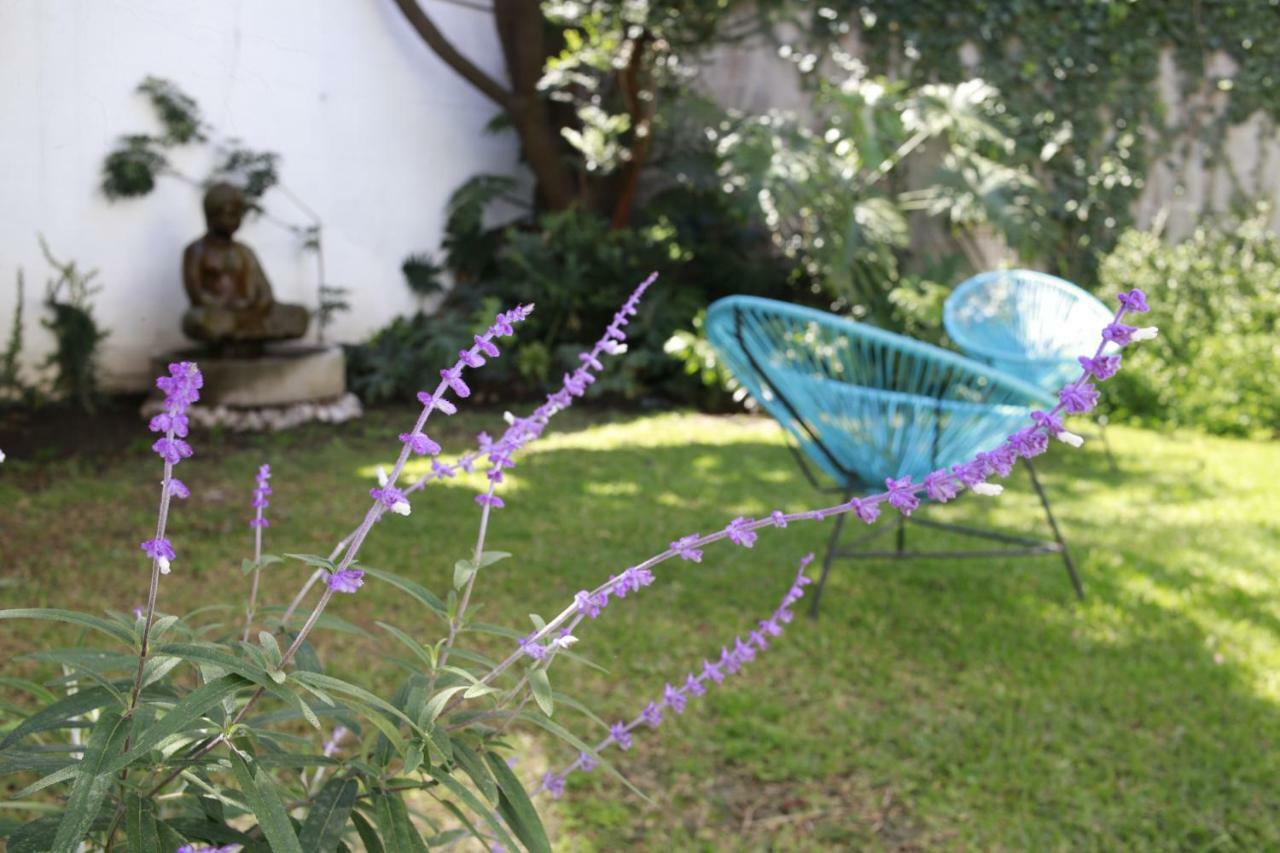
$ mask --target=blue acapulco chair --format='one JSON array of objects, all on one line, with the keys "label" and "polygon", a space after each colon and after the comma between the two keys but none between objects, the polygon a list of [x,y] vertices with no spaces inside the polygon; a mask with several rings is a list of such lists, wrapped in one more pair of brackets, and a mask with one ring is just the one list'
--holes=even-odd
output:
[{"label": "blue acapulco chair", "polygon": [[[706,334],[728,368],[757,402],[782,425],[800,448],[792,449],[803,472],[816,487],[823,488],[808,462],[835,480],[832,488],[848,498],[883,488],[885,478],[910,475],[918,480],[931,471],[962,463],[980,451],[991,450],[1024,424],[1033,407],[1053,403],[1053,398],[1032,385],[955,353],[814,309],[756,297],[734,296],[716,301],[707,311]],[[1026,466],[1053,533],[1052,541],[898,515],[894,550],[856,550],[891,528],[887,525],[873,529],[843,549],[838,547],[846,514],[837,515],[811,608],[815,616],[832,561],[837,557],[866,558],[948,557],[959,558],[1060,553],[1078,597],[1084,597],[1081,583],[1034,467]],[[1002,548],[907,551],[905,529],[909,523],[993,541]]]},{"label": "blue acapulco chair", "polygon": [[[1113,312],[1094,296],[1066,280],[1040,272],[1017,269],[986,272],[966,280],[953,291],[944,304],[943,322],[948,335],[965,355],[1025,381],[1052,395],[1080,375],[1079,354],[1093,351],[1101,329],[1113,320]],[[1109,462],[1116,467],[1105,433],[1105,419],[1097,419]]]}]

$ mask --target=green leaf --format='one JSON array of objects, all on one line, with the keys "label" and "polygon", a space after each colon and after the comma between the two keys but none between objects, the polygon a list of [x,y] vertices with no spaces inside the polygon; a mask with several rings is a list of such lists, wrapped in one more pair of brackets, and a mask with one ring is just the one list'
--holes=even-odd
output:
[{"label": "green leaf", "polygon": [[526,712],[520,712],[517,717],[533,723],[565,741],[579,751],[589,753],[599,761],[601,769],[618,780],[639,797],[646,802],[650,802],[650,798],[646,794],[636,787],[620,773],[606,760],[599,755],[594,748],[588,745],[569,731],[544,715]]},{"label": "green leaf", "polygon": [[307,554],[285,553],[285,557],[297,560],[314,567],[324,569],[330,572],[336,571],[336,567],[332,561],[327,558],[316,555]]},{"label": "green leaf", "polygon": [[74,611],[42,608],[0,610],[0,619],[30,619],[61,622],[79,625],[108,635],[132,647],[136,642],[131,630],[109,620]]},{"label": "green leaf", "polygon": [[20,790],[6,795],[12,800],[20,800],[48,787],[74,777],[80,769],[79,763],[76,762],[54,771]]},{"label": "green leaf", "polygon": [[142,798],[131,792],[126,798],[125,809],[125,828],[128,853],[162,853],[161,843],[155,817],[154,803],[150,800]]},{"label": "green leaf", "polygon": [[336,850],[359,792],[359,782],[355,779],[334,777],[322,788],[310,810],[300,832],[299,841],[304,850],[328,852]]},{"label": "green leaf", "polygon": [[393,585],[417,600],[438,615],[444,616],[446,612],[444,603],[427,589],[421,585],[392,573],[379,569],[361,566],[366,574]]},{"label": "green leaf", "polygon": [[488,806],[471,791],[463,785],[448,772],[435,766],[426,768],[426,772],[444,786],[476,815],[485,821],[504,846],[508,849],[518,849],[518,846],[511,837],[506,825],[497,817],[492,808]]},{"label": "green leaf", "polygon": [[117,772],[140,758],[167,738],[193,727],[209,709],[219,704],[223,699],[248,686],[247,681],[234,673],[215,680],[189,693],[169,710],[160,720],[144,730],[136,739],[127,753],[115,757],[107,765],[107,773]]},{"label": "green leaf", "polygon": [[[6,748],[20,741],[29,734],[61,727],[72,719],[111,704],[115,699],[111,692],[101,687],[93,687],[71,694],[38,711],[25,719],[0,743],[0,749]],[[89,723],[82,723],[86,728]]]},{"label": "green leaf", "polygon": [[261,686],[272,687],[274,683],[265,669],[253,665],[248,661],[225,652],[224,647],[211,644],[169,644],[155,650],[156,654],[164,654],[178,656],[189,662],[208,664],[219,667],[224,671],[234,673]]},{"label": "green leaf", "polygon": [[272,663],[273,667],[278,668],[282,657],[282,652],[273,634],[265,631],[258,632],[259,643],[266,654],[268,660]]},{"label": "green leaf", "polygon": [[79,773],[73,786],[51,847],[54,853],[74,853],[92,826],[114,781],[113,773],[105,767],[109,759],[119,754],[129,728],[128,722],[117,712],[104,712],[91,732]]},{"label": "green leaf", "polygon": [[392,635],[415,654],[421,661],[429,667],[433,666],[432,658],[428,650],[402,630],[390,624],[378,621],[377,625]]},{"label": "green leaf", "polygon": [[466,744],[459,741],[454,741],[454,760],[472,780],[480,791],[496,806],[498,800],[498,788],[492,776],[488,771],[477,753]]},{"label": "green leaf", "polygon": [[519,781],[503,759],[494,753],[486,752],[484,756],[500,788],[499,811],[515,833],[532,853],[550,853],[551,848],[540,819]]},{"label": "green leaf", "polygon": [[358,812],[354,811],[351,814],[351,819],[365,848],[368,853],[385,853],[385,849],[376,831],[366,818]]},{"label": "green leaf", "polygon": [[462,589],[475,574],[478,570],[479,566],[471,560],[463,559],[455,562],[454,571],[453,582],[455,589]]},{"label": "green leaf", "polygon": [[547,672],[545,668],[535,666],[529,670],[528,677],[535,700],[540,708],[548,717],[552,716],[554,706],[552,689]]},{"label": "green leaf", "polygon": [[481,554],[479,565],[480,568],[484,568],[508,557],[512,556],[510,552],[494,551],[486,551]]},{"label": "green leaf", "polygon": [[419,834],[410,821],[407,810],[400,795],[376,790],[371,797],[375,811],[375,818],[382,837],[389,851],[396,853],[427,853],[427,849]]},{"label": "green leaf", "polygon": [[303,853],[304,849],[300,843],[277,791],[274,780],[260,767],[250,765],[234,747],[231,752],[232,769],[248,804],[274,853]]}]

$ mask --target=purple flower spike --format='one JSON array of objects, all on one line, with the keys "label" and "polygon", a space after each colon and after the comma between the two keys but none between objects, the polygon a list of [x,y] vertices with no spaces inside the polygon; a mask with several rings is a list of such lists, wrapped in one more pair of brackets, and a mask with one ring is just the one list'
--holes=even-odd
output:
[{"label": "purple flower spike", "polygon": [[440,372],[442,378],[453,392],[460,398],[464,398],[469,397],[471,392],[469,387],[461,378],[462,371],[461,367],[456,366]]},{"label": "purple flower spike", "polygon": [[585,772],[590,772],[599,766],[599,760],[589,753],[584,751],[579,753],[577,764],[579,769]]},{"label": "purple flower spike", "polygon": [[475,497],[475,502],[482,506],[488,506],[495,509],[502,508],[506,505],[501,498],[495,495],[487,494],[480,494]]},{"label": "purple flower spike", "polygon": [[925,476],[923,483],[928,497],[932,500],[944,503],[956,497],[959,490],[951,475],[941,471],[935,471]]},{"label": "purple flower spike", "polygon": [[608,597],[607,593],[592,594],[584,589],[575,595],[575,604],[580,614],[593,619],[598,618],[603,609],[607,605]]},{"label": "purple flower spike", "polygon": [[1126,312],[1137,313],[1144,313],[1148,311],[1149,307],[1146,301],[1145,295],[1142,290],[1136,288],[1126,293],[1121,293],[1118,298],[1121,305]]},{"label": "purple flower spike", "polygon": [[1065,430],[1062,422],[1053,412],[1034,411],[1031,415],[1032,419],[1042,428],[1051,435],[1055,435]]},{"label": "purple flower spike", "polygon": [[744,643],[741,638],[735,638],[734,656],[742,663],[746,663],[754,660],[756,656],[756,650],[750,644]]},{"label": "purple flower spike", "polygon": [[684,691],[690,696],[700,696],[706,694],[706,689],[702,684],[698,677],[693,674],[689,674],[686,679],[684,687]]},{"label": "purple flower spike", "polygon": [[551,772],[546,772],[542,778],[542,786],[552,797],[557,799],[563,795],[565,790],[565,779],[562,775]]},{"label": "purple flower spike", "polygon": [[610,739],[620,747],[624,751],[629,749],[632,744],[632,738],[627,728],[625,723],[620,722],[610,726]]},{"label": "purple flower spike", "polygon": [[474,339],[475,347],[491,358],[499,357],[500,352],[498,348],[488,340],[478,335]]},{"label": "purple flower spike", "polygon": [[264,516],[264,511],[269,505],[268,496],[272,494],[272,490],[269,484],[271,473],[270,466],[264,463],[260,466],[255,478],[255,487],[250,505],[255,511],[255,515],[248,523],[250,528],[264,528],[269,527],[269,521]]},{"label": "purple flower spike", "polygon": [[432,473],[438,478],[443,479],[448,479],[452,478],[456,475],[456,471],[454,467],[442,462],[437,459],[433,459],[431,466]]},{"label": "purple flower spike", "polygon": [[176,554],[169,540],[165,538],[154,538],[142,542],[140,546],[145,553],[158,562],[161,574],[168,574],[170,570],[170,561],[176,558]]},{"label": "purple flower spike", "polygon": [[721,670],[720,664],[705,660],[703,668],[703,677],[712,681],[718,684],[725,680],[725,676]]},{"label": "purple flower spike", "polygon": [[914,492],[916,488],[912,483],[912,479],[909,475],[896,480],[886,477],[887,497],[888,503],[900,511],[904,515],[909,516],[919,505],[919,501]]},{"label": "purple flower spike", "polygon": [[661,708],[653,702],[649,702],[641,713],[642,720],[651,727],[656,729],[661,725],[663,718],[663,714]]},{"label": "purple flower spike", "polygon": [[686,706],[686,698],[681,690],[667,683],[664,689],[663,700],[665,706],[670,708],[678,714],[683,714]]},{"label": "purple flower spike", "polygon": [[526,655],[536,661],[541,661],[545,659],[549,653],[548,648],[540,643],[536,639],[536,631],[523,638],[520,643],[520,649]]},{"label": "purple flower spike", "polygon": [[193,453],[191,446],[183,439],[163,437],[157,440],[152,446],[152,450],[171,466],[177,464],[183,459],[191,457]]},{"label": "purple flower spike", "polygon": [[1059,397],[1064,407],[1070,413],[1084,413],[1093,409],[1096,405],[1099,397],[1099,393],[1096,387],[1086,382],[1080,382],[1067,385],[1061,389]]},{"label": "purple flower spike", "polygon": [[1091,358],[1087,356],[1081,356],[1077,359],[1087,373],[1100,381],[1105,381],[1117,373],[1121,365],[1121,355],[1103,355],[1096,358]]},{"label": "purple flower spike", "polygon": [[401,442],[408,445],[415,454],[436,456],[441,452],[441,446],[422,432],[402,433],[398,436]]},{"label": "purple flower spike", "polygon": [[1103,329],[1102,336],[1105,340],[1122,346],[1130,343],[1137,328],[1117,321],[1110,324]]},{"label": "purple flower spike", "polygon": [[175,478],[170,478],[168,485],[168,491],[171,497],[182,499],[187,499],[190,495],[190,491],[186,485],[181,481]]},{"label": "purple flower spike", "polygon": [[327,581],[329,588],[335,592],[353,594],[364,584],[364,574],[362,570],[348,568],[330,574]]},{"label": "purple flower spike", "polygon": [[871,524],[875,522],[881,513],[877,502],[855,498],[849,501],[848,506],[857,516],[862,521],[867,524]]},{"label": "purple flower spike", "polygon": [[406,516],[410,514],[411,507],[402,491],[394,486],[388,485],[371,489],[369,494],[385,507],[394,513]]},{"label": "purple flower spike", "polygon": [[770,519],[775,527],[780,528],[786,528],[788,523],[785,514],[780,511],[775,511],[770,514]]},{"label": "purple flower spike", "polygon": [[1033,458],[1045,452],[1048,446],[1048,437],[1038,429],[1033,427],[1022,430],[1011,435],[1008,440],[1008,446],[1022,458]]},{"label": "purple flower spike", "polygon": [[468,367],[475,368],[483,366],[486,362],[483,357],[469,349],[464,349],[459,351],[459,362]]},{"label": "purple flower spike", "polygon": [[743,547],[752,548],[757,538],[757,533],[747,527],[751,520],[744,517],[738,517],[729,523],[725,529],[731,542]]},{"label": "purple flower spike", "polygon": [[700,539],[700,535],[695,533],[688,535],[670,543],[669,547],[683,560],[695,562],[701,562],[703,551],[692,546]]}]

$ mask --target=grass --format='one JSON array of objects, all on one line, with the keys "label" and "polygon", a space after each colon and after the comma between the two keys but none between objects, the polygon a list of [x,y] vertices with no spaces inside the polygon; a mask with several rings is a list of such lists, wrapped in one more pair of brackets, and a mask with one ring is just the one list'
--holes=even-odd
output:
[{"label": "grass", "polygon": [[[1278,444],[1113,429],[1122,472],[1112,474],[1100,452],[1055,447],[1041,469],[1089,589],[1086,602],[1075,604],[1065,572],[1055,558],[836,563],[819,622],[800,620],[729,687],[715,691],[656,735],[644,734],[618,764],[653,800],[647,804],[598,774],[572,777],[566,799],[543,807],[566,849],[1094,848],[1263,849],[1280,847],[1280,622]],[[820,500],[796,473],[776,427],[761,419],[678,415],[568,415],[516,468],[489,544],[518,556],[485,570],[478,592],[485,618],[521,627],[530,611],[550,615],[581,589],[664,547],[679,534],[715,529],[737,515],[814,506]],[[323,552],[359,518],[374,464],[388,461],[406,414],[381,412],[341,429],[314,427],[260,439],[196,436],[197,455],[181,472],[194,497],[176,510],[171,530],[181,558],[162,587],[162,608],[174,611],[244,594],[238,563],[250,541],[245,523],[254,468],[267,459],[275,471],[268,550]],[[606,719],[627,717],[673,680],[773,608],[803,552],[822,549],[831,521],[764,531],[754,550],[713,545],[702,564],[664,563],[657,583],[581,631],[580,648],[612,671],[607,677],[571,664],[557,669],[556,688],[582,697]],[[142,447],[106,464],[7,465],[0,479],[0,606],[133,607],[146,591],[137,543],[152,524],[157,466]],[[408,519],[390,518],[371,537],[362,559],[416,577],[442,593],[474,536],[476,509],[466,483],[429,488]],[[931,517],[1039,532],[1044,522],[1021,473],[1000,499],[969,498],[929,512]],[[333,612],[369,628],[376,618],[411,626],[419,612],[387,587],[372,582]],[[331,665],[376,680],[392,669],[375,654],[393,647],[334,633],[318,640]],[[0,625],[0,659],[72,638],[57,628]],[[305,570],[290,563],[263,579],[266,600],[286,600]],[[568,758],[559,745],[539,739],[519,765],[523,771]],[[463,431],[494,425],[492,417],[452,420],[449,446],[461,447]],[[940,545],[944,536],[911,530],[912,542]],[[563,721],[586,733],[592,724],[571,715]]]}]

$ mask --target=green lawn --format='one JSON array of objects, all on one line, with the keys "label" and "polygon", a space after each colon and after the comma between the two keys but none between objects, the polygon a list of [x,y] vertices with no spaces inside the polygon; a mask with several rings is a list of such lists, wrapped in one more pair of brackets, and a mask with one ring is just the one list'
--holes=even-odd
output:
[{"label": "green lawn", "polygon": [[[1099,450],[1055,447],[1041,468],[1084,576],[1089,598],[1077,605],[1061,564],[1052,557],[968,562],[837,563],[817,624],[801,618],[743,673],[616,760],[652,800],[649,805],[598,774],[572,777],[568,797],[543,809],[565,849],[953,848],[1014,849],[1158,848],[1255,850],[1280,848],[1280,445],[1113,429],[1122,472],[1112,474]],[[568,414],[524,457],[505,492],[508,505],[490,529],[490,547],[518,555],[487,569],[477,593],[486,619],[523,627],[530,611],[550,615],[582,589],[661,549],[677,535],[721,527],[734,516],[818,505],[770,421],[745,418]],[[161,588],[161,608],[174,612],[245,592],[238,564],[250,541],[245,523],[253,470],[264,460],[275,468],[268,551],[323,552],[360,517],[376,463],[389,461],[411,413],[378,412],[346,428],[312,427],[269,438],[194,437],[198,455],[180,471],[194,497],[176,509],[170,532],[181,557]],[[628,717],[663,687],[776,606],[800,556],[824,543],[830,521],[764,531],[750,552],[724,543],[708,549],[704,562],[661,565],[657,582],[581,629],[579,648],[612,671],[607,677],[571,663],[558,667],[558,688],[580,696],[608,719]],[[145,597],[146,569],[137,546],[153,524],[158,463],[146,453],[141,445],[107,463],[61,462],[36,468],[11,461],[0,472],[0,606],[133,607]],[[451,483],[419,495],[410,519],[391,517],[376,529],[361,558],[447,590],[454,560],[468,552],[478,512],[467,484]],[[1020,471],[1000,499],[967,497],[929,516],[1040,531],[1039,507]],[[331,611],[369,628],[379,619],[412,626],[421,610],[373,581]],[[381,642],[327,633],[316,640],[332,665],[372,680],[392,671]],[[28,623],[0,625],[0,659],[72,636]],[[530,739],[517,769],[527,773],[568,756],[557,743]],[[290,562],[263,581],[267,600],[285,600],[306,572]],[[451,420],[447,449],[463,450],[466,430],[502,427],[492,415]],[[594,737],[589,721],[570,714],[563,721]]]}]

